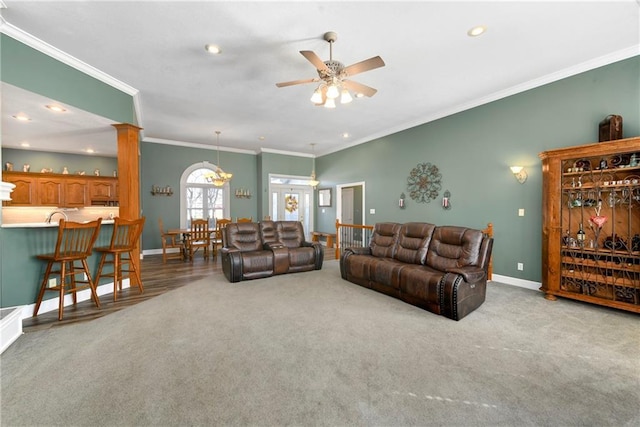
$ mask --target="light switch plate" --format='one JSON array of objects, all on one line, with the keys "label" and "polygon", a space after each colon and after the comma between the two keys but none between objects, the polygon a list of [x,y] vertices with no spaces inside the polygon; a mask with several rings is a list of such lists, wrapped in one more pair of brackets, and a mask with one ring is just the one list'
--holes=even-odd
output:
[{"label": "light switch plate", "polygon": [[518,216],[519,216],[523,217],[525,214],[525,210],[524,208],[520,208],[518,211]]},{"label": "light switch plate", "polygon": [[375,214],[375,209],[373,208],[369,210],[370,214]]}]

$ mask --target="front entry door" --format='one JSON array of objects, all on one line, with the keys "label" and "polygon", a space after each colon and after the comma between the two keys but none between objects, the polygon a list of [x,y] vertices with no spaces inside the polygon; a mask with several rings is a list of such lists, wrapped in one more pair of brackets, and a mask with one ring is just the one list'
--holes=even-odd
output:
[{"label": "front entry door", "polygon": [[311,189],[307,186],[302,186],[292,185],[284,186],[272,185],[271,196],[271,204],[272,220],[301,221],[308,239],[309,238],[311,215],[310,210],[312,203],[312,197]]}]

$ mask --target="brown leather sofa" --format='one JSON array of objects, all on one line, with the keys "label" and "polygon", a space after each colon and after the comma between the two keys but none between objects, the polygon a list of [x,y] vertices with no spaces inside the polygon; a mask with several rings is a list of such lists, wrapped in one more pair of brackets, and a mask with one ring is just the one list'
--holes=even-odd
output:
[{"label": "brown leather sofa", "polygon": [[224,274],[230,282],[236,282],[282,274],[315,270],[321,270],[323,262],[323,251],[319,242],[306,242],[302,224],[297,221],[263,221],[259,223],[228,223],[222,232],[223,246],[221,250],[221,260]]},{"label": "brown leather sofa", "polygon": [[362,286],[381,292],[432,312],[456,320],[460,320],[480,306],[485,301],[488,268],[494,239],[484,235],[482,231],[458,226],[436,226],[432,224],[415,222],[403,224],[386,222],[376,224],[368,247],[346,248],[340,258],[341,278]]}]

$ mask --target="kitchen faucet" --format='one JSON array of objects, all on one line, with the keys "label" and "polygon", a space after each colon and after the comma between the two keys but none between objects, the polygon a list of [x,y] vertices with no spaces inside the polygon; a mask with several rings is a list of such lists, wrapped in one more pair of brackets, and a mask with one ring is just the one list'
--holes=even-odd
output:
[{"label": "kitchen faucet", "polygon": [[68,217],[66,213],[63,211],[59,210],[55,210],[48,215],[45,221],[47,223],[51,223],[52,217],[56,214],[60,214],[64,217],[65,221],[68,221]]}]

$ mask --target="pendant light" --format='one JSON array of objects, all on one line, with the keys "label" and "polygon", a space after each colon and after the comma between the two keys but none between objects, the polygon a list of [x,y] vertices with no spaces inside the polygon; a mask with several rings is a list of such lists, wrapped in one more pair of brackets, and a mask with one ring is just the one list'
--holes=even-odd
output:
[{"label": "pendant light", "polygon": [[220,148],[219,139],[221,131],[216,130],[217,148],[217,170],[206,175],[206,179],[214,185],[214,186],[219,187],[223,186],[226,183],[231,180],[233,174],[224,172],[220,165],[220,155],[219,157]]},{"label": "pendant light", "polygon": [[310,144],[312,148],[313,158],[312,163],[313,161],[312,172],[310,178],[309,185],[314,189],[318,186],[320,182],[316,180],[315,165],[315,153],[314,149],[315,143],[311,143],[313,144]]}]

